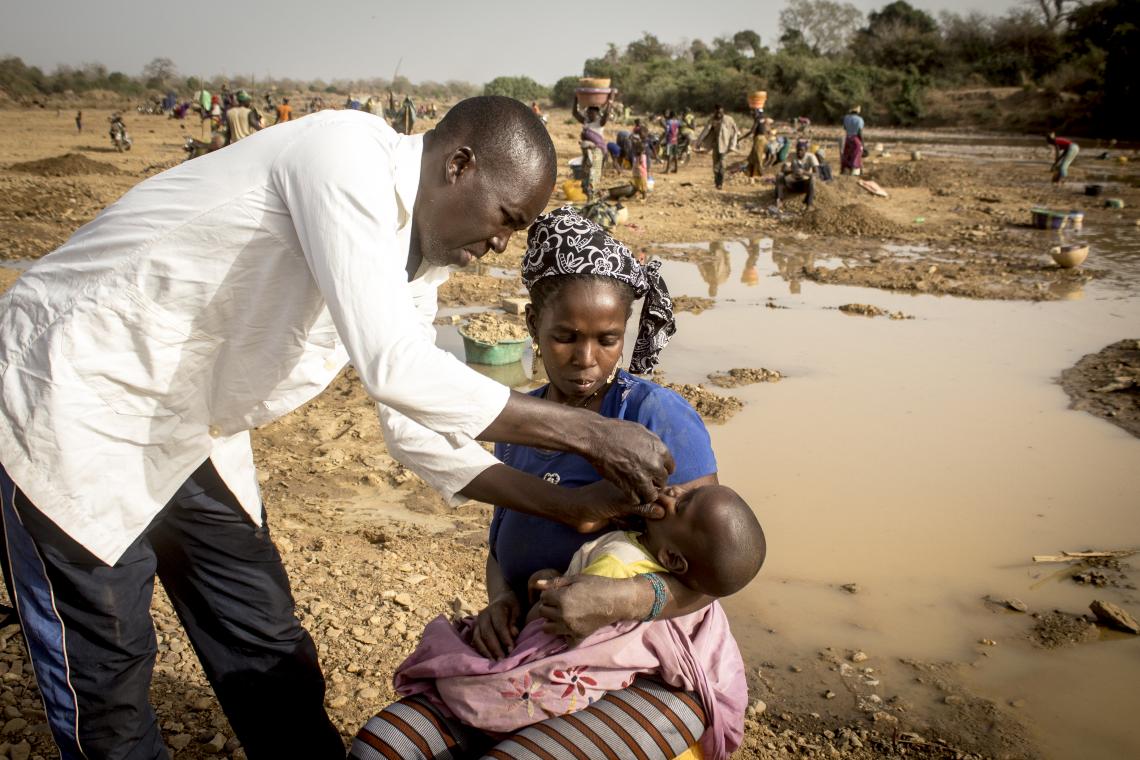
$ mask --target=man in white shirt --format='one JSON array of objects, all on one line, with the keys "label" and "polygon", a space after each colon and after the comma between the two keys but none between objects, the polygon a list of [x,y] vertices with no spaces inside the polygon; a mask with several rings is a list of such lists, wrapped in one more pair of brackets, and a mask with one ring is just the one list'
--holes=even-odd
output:
[{"label": "man in white shirt", "polygon": [[[509,98],[474,98],[456,105],[431,133],[400,137],[381,120],[360,112],[324,112],[264,131],[142,182],[28,271],[0,300],[0,489],[5,545],[4,573],[22,624],[54,737],[64,758],[164,758],[168,756],[147,697],[156,648],[149,608],[155,573],[161,578],[248,757],[344,757],[343,744],[323,709],[324,684],[313,643],[294,616],[288,580],[265,523],[247,431],[291,411],[319,393],[351,360],[378,409],[391,452],[449,497],[477,498],[573,523],[647,511],[672,470],[672,459],[658,438],[640,426],[516,394],[480,375],[434,345],[436,291],[450,265],[466,265],[492,249],[499,251],[543,209],[556,177],[556,158],[547,131],[526,106]],[[577,491],[544,484],[517,487],[527,476],[496,462],[475,439],[520,443],[580,453],[609,480]]]}]

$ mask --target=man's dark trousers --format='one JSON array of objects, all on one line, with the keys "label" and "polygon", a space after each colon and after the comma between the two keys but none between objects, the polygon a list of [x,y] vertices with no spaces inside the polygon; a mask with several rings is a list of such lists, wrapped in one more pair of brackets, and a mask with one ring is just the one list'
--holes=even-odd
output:
[{"label": "man's dark trousers", "polygon": [[68,536],[28,501],[0,466],[0,498],[3,520],[3,569],[9,595],[17,609],[53,735],[63,758],[146,760],[168,757],[148,695],[157,649],[150,608],[155,576],[160,577],[238,739],[250,758],[344,758],[343,742],[323,708],[325,686],[312,640],[296,618],[286,572],[265,523],[255,526],[207,459],[112,568],[106,565]]}]

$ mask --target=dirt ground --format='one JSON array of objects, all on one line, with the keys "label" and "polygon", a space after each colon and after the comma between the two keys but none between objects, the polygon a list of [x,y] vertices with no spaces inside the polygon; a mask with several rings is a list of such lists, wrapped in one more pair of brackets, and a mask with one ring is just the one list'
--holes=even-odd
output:
[{"label": "dirt ground", "polygon": [[1140,438],[1140,340],[1130,339],[1117,342],[1096,353],[1085,356],[1073,367],[1062,372],[1060,382],[1072,400],[1071,407],[1085,411],[1112,422]]},{"label": "dirt ground", "polygon": [[[490,507],[473,501],[453,510],[420,479],[387,455],[372,404],[349,369],[312,403],[253,433],[256,457],[274,535],[293,581],[298,614],[316,639],[328,681],[328,711],[347,740],[376,708],[392,698],[391,672],[412,648],[424,623],[438,615],[471,614],[486,601],[482,575]],[[846,176],[820,188],[815,211],[801,211],[794,197],[786,214],[773,215],[770,176],[751,186],[741,173],[731,173],[723,191],[714,190],[708,157],[699,155],[676,175],[659,175],[649,200],[629,202],[630,221],[615,233],[638,251],[715,265],[715,250],[691,245],[731,238],[772,238],[785,275],[822,282],[988,298],[1047,300],[1063,296],[1065,285],[1100,275],[1098,265],[1063,271],[1049,262],[1044,234],[1026,228],[1030,205],[1084,209],[1090,220],[1134,214],[1140,191],[1128,184],[1113,193],[1125,200],[1125,211],[1104,210],[1098,200],[1044,184],[1048,156],[1043,147],[1031,153],[1036,163],[932,158],[912,162],[904,149],[869,161],[867,175],[888,190],[890,198],[873,197]],[[960,688],[953,664],[898,662],[890,666],[937,697],[938,708],[922,708],[898,694],[873,695],[876,672],[853,653],[804,652],[803,663],[748,662],[752,697],[742,758],[1030,757],[1038,754],[1022,733],[987,702]],[[87,111],[88,132],[76,135],[70,117],[39,110],[0,110],[0,260],[34,259],[46,253],[139,181],[178,162],[186,135],[200,136],[196,124],[127,114],[135,149],[119,155],[109,146],[105,111]],[[159,644],[153,698],[165,737],[178,757],[243,756],[168,603],[159,589],[153,606]],[[0,631],[0,699],[6,719],[0,728],[0,758],[53,757],[42,708],[19,637],[12,627]],[[526,236],[516,235],[506,250],[455,276],[441,289],[442,306],[492,306],[520,291],[518,267]],[[1127,341],[1064,385],[1135,403],[1135,386],[1104,391],[1126,352],[1135,370],[1136,341]],[[678,386],[711,419],[728,419],[742,402],[697,386]],[[554,111],[549,126],[563,163],[576,154],[577,128],[563,111]],[[709,378],[723,387],[781,379],[779,374],[757,368]],[[805,706],[823,690],[844,695],[845,708],[823,717]],[[11,284],[19,272],[0,267],[0,290]],[[697,313],[712,304],[694,298],[684,306]],[[1108,414],[1117,407],[1099,402],[1093,412]],[[627,181],[616,174],[605,177],[607,187]],[[1080,184],[1085,170],[1078,161],[1073,183]],[[549,206],[563,204],[559,189]]]}]

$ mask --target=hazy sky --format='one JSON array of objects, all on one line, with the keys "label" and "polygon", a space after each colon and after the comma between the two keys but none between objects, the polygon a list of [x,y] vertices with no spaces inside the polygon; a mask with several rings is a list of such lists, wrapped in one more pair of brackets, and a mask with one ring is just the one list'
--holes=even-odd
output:
[{"label": "hazy sky", "polygon": [[[482,83],[500,75],[527,75],[549,85],[565,74],[580,74],[583,60],[603,54],[609,41],[623,46],[648,30],[669,44],[696,38],[707,40],[748,28],[758,32],[766,45],[774,48],[782,0],[651,0],[644,2],[477,0],[418,0],[398,3],[374,0],[228,0],[149,0],[4,0],[0,20],[0,55],[13,55],[49,71],[58,64],[102,63],[110,69],[137,75],[149,60],[161,56],[173,59],[182,74],[243,74],[310,79],[391,77],[401,58],[400,73],[415,81],[456,79]],[[1003,13],[1024,0],[910,0],[912,4],[937,14],[941,10]],[[853,0],[864,12],[884,6],[889,0]]]}]

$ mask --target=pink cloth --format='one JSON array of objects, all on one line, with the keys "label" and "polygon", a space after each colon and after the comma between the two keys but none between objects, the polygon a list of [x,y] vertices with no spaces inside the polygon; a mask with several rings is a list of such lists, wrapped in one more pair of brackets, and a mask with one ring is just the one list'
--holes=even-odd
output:
[{"label": "pink cloth", "polygon": [[716,601],[696,613],[651,623],[623,623],[600,629],[576,647],[569,649],[563,639],[542,632],[543,620],[535,620],[523,629],[511,654],[499,662],[482,657],[469,643],[473,617],[453,626],[443,615],[427,624],[420,644],[396,671],[394,681],[398,695],[424,694],[464,723],[491,733],[509,733],[543,720],[582,709],[608,692],[625,688],[639,675],[653,675],[674,687],[698,693],[709,723],[699,742],[708,760],[724,759],[741,744],[747,689],[743,662],[722,608]]}]

